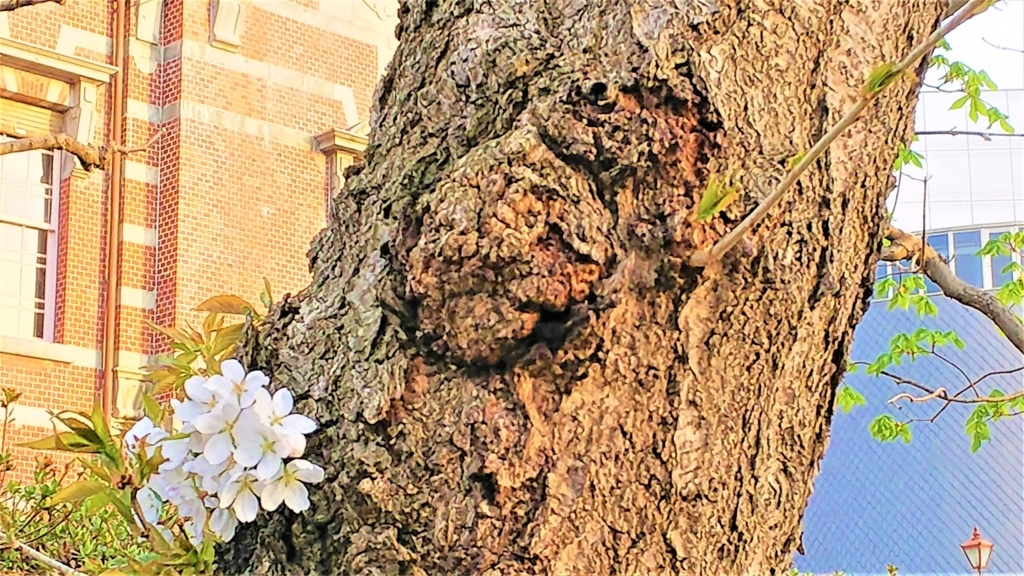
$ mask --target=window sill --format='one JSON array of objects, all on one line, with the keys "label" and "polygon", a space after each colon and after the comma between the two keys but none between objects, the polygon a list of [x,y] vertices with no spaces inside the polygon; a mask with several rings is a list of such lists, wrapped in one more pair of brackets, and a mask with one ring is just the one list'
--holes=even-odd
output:
[{"label": "window sill", "polygon": [[0,336],[0,353],[8,354],[51,361],[69,364],[73,363],[76,355],[73,348],[68,346],[36,339]]}]

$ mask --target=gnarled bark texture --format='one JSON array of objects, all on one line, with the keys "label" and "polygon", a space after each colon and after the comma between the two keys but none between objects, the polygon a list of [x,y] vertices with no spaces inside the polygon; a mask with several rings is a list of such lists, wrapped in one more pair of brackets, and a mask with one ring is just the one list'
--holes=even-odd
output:
[{"label": "gnarled bark texture", "polygon": [[[695,249],[707,249],[758,202],[755,184],[776,182],[790,157],[808,148],[853,102],[868,73],[880,63],[898,59],[936,28],[945,0],[719,0],[721,11],[700,22],[693,0],[661,5],[652,0],[410,0],[401,4],[400,48],[379,90],[365,166],[351,174],[329,225],[312,244],[312,287],[276,306],[245,359],[299,394],[298,408],[323,423],[306,453],[327,469],[327,481],[311,490],[312,509],[304,514],[276,513],[243,531],[224,553],[221,567],[229,573],[389,575],[778,575],[800,543],[800,520],[826,443],[833,399],[853,332],[869,297],[896,145],[909,131],[919,83],[900,80],[805,176],[796,190],[726,260],[701,271],[684,265]],[[748,192],[709,223],[695,223],[696,204],[711,177],[741,184]]]}]

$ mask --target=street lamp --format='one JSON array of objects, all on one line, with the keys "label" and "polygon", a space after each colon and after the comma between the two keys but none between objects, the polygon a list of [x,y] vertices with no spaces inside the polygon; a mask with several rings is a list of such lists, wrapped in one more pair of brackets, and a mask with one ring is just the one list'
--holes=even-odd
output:
[{"label": "street lamp", "polygon": [[973,531],[972,539],[960,545],[972,569],[977,571],[979,576],[986,569],[993,550],[994,544],[981,538],[979,530],[976,526]]}]

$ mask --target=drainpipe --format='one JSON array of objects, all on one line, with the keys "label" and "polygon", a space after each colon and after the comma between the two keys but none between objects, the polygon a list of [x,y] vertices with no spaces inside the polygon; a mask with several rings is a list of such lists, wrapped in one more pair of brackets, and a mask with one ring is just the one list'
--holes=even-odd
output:
[{"label": "drainpipe", "polygon": [[[116,334],[118,319],[120,268],[121,218],[123,155],[115,152],[110,161],[107,204],[106,249],[105,259],[106,267],[106,293],[104,313],[102,364],[103,378],[101,397],[103,411],[109,422],[113,415],[116,391],[116,372],[118,361]],[[108,142],[122,144],[124,101],[127,95],[126,84],[125,40],[127,33],[125,0],[116,0],[113,30],[113,64],[120,69],[113,79],[110,130]]]}]

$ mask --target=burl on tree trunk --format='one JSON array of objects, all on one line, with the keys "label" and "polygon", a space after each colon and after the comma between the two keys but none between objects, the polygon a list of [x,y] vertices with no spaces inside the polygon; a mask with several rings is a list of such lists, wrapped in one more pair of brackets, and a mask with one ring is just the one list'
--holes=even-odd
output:
[{"label": "burl on tree trunk", "polygon": [[[900,58],[937,27],[945,0],[719,0],[720,12],[709,15],[686,0],[661,5],[655,0],[413,0],[401,4],[400,47],[378,92],[366,164],[351,175],[329,223],[311,247],[312,287],[280,303],[251,343],[245,360],[300,396],[298,408],[323,423],[306,453],[328,470],[325,484],[311,488],[312,509],[305,514],[275,513],[244,530],[222,554],[221,568],[230,573],[385,575],[779,575],[800,543],[802,516],[827,440],[833,400],[854,331],[869,298],[897,144],[909,135],[919,82],[902,80],[870,107],[864,119],[840,139],[747,241],[716,265],[696,270],[685,265],[693,251],[708,248],[758,203],[757,183],[769,189],[793,156],[809,148],[853,103],[870,70]],[[708,223],[695,222],[696,204],[712,177],[744,186],[744,195]]]}]

